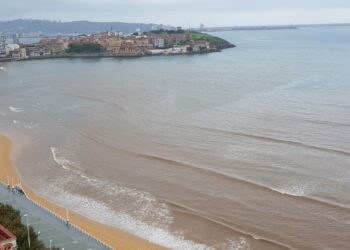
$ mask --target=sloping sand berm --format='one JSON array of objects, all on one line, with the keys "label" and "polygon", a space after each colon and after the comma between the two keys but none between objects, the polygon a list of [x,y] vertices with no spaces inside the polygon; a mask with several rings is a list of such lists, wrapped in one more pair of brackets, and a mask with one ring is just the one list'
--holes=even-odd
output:
[{"label": "sloping sand berm", "polygon": [[[91,220],[76,213],[70,212],[69,217],[70,223],[91,235],[95,238],[110,246],[114,249],[127,250],[162,250],[166,248],[151,243],[145,240],[136,237],[109,226],[104,225]],[[13,177],[14,183],[19,183],[20,179],[15,168],[12,166],[11,159],[11,146],[12,144],[10,140],[2,135],[0,135],[0,181],[5,184],[7,184],[7,175],[11,180]],[[65,218],[66,216],[66,210],[41,197],[33,192],[30,187],[25,184],[23,180],[21,180],[22,187],[29,198],[35,202],[49,210],[60,217]]]}]

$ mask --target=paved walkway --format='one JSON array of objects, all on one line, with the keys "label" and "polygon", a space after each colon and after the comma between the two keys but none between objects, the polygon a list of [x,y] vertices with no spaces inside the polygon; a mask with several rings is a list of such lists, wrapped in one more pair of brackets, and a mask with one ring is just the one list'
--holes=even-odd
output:
[{"label": "paved walkway", "polygon": [[[49,247],[51,239],[53,245],[65,250],[104,250],[108,249],[92,238],[73,227],[67,227],[66,223],[45,210],[41,208],[26,198],[25,196],[8,190],[4,185],[0,184],[0,203],[7,204],[21,211],[21,215],[28,214],[29,218],[29,223],[39,235],[39,239],[42,240],[47,247]],[[26,226],[26,218],[22,216],[22,221]]]}]

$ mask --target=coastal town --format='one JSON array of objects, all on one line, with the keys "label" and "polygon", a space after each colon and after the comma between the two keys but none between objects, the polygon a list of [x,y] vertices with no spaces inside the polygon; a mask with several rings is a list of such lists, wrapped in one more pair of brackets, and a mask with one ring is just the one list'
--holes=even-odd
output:
[{"label": "coastal town", "polygon": [[132,57],[158,55],[170,55],[193,54],[205,53],[221,51],[222,49],[234,47],[235,46],[220,38],[203,33],[191,31],[186,31],[179,28],[173,30],[155,30],[141,33],[137,32],[129,35],[125,35],[121,32],[110,31],[91,34],[84,34],[66,37],[65,36],[45,37],[41,37],[39,41],[34,43],[21,43],[19,34],[14,34],[10,39],[0,32],[0,60],[5,61],[51,58],[70,57]]}]

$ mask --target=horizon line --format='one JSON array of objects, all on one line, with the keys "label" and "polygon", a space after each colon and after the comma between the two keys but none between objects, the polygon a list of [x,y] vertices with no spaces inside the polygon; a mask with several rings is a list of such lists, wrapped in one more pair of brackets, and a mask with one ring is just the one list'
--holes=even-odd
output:
[{"label": "horizon line", "polygon": [[[317,26],[322,25],[327,26],[346,25],[350,25],[350,22],[336,22],[332,23],[326,22],[320,22],[318,23],[293,23],[285,24],[287,23],[279,24],[267,24],[263,25],[259,24],[254,24],[232,25],[228,25],[204,26],[203,29],[220,28],[225,28],[246,27],[275,27],[292,26],[296,27],[297,26]],[[83,20],[85,19],[77,20],[71,20],[67,21],[57,20],[44,19],[28,18],[19,18],[15,19],[5,20],[0,20],[0,22],[10,22],[22,20],[27,21],[45,21],[55,23],[69,23],[80,22],[103,23],[113,23],[136,24],[148,24],[173,27],[180,27],[184,29],[188,28],[186,27],[177,25],[157,23],[155,22],[137,22],[115,21],[101,21]],[[189,26],[189,28],[193,29],[197,29],[201,27],[193,26]]]}]

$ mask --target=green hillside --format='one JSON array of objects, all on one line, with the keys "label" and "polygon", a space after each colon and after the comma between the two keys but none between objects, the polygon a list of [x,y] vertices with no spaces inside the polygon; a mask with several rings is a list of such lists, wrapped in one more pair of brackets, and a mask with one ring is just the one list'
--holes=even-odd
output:
[{"label": "green hillside", "polygon": [[211,47],[215,47],[219,49],[222,49],[235,47],[236,46],[227,41],[221,38],[214,36],[210,35],[210,34],[192,31],[190,33],[190,39],[193,40],[204,40],[209,42]]}]

